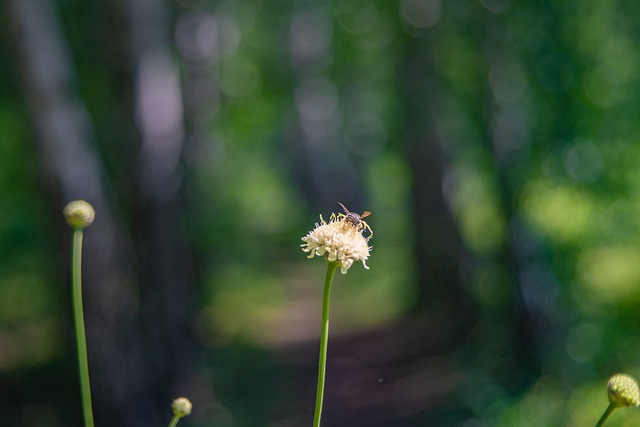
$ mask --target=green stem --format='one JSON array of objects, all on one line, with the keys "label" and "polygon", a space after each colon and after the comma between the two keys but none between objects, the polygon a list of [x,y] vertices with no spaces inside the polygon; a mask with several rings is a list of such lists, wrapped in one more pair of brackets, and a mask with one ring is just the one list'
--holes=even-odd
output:
[{"label": "green stem", "polygon": [[175,414],[170,422],[168,427],[176,427],[180,418],[180,417],[176,415]]},{"label": "green stem", "polygon": [[72,298],[77,346],[78,363],[83,410],[85,427],[94,427],[90,386],[88,362],[86,338],[83,309],[82,298],[81,269],[83,229],[73,229],[72,263],[71,267],[72,273]]},{"label": "green stem", "polygon": [[323,297],[322,318],[322,326],[320,342],[320,348],[318,374],[318,379],[313,427],[319,427],[322,409],[324,391],[326,367],[329,321],[329,309],[331,288],[334,274],[337,268],[340,264],[337,262],[328,262],[328,267],[325,280]]},{"label": "green stem", "polygon": [[609,416],[613,411],[617,407],[612,403],[611,402],[600,419],[596,425],[596,427],[601,427]]}]

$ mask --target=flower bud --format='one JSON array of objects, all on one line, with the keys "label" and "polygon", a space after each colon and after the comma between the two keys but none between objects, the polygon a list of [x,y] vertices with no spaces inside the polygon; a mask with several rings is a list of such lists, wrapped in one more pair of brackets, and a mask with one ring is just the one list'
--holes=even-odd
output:
[{"label": "flower bud", "polygon": [[607,388],[609,400],[611,404],[617,407],[631,406],[632,407],[640,406],[640,390],[638,384],[634,378],[626,374],[617,374],[612,376],[609,380]]},{"label": "flower bud", "polygon": [[186,416],[190,414],[192,409],[192,404],[189,399],[183,397],[179,397],[173,401],[172,406],[171,404],[172,410],[174,415],[181,418]]},{"label": "flower bud", "polygon": [[95,218],[95,210],[89,203],[83,200],[76,200],[67,204],[64,209],[64,216],[67,223],[74,229],[83,229],[91,225]]}]

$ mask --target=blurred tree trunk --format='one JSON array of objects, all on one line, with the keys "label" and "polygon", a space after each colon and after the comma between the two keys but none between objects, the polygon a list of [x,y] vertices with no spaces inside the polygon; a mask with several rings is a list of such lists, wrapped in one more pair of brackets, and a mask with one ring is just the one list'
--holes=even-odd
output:
[{"label": "blurred tree trunk", "polygon": [[[54,206],[52,210],[61,214],[64,203],[76,199],[84,199],[93,204],[97,212],[96,221],[85,233],[84,256],[84,294],[90,369],[96,418],[124,426],[124,415],[135,407],[136,403],[132,398],[127,369],[127,358],[142,349],[127,342],[127,336],[133,326],[136,302],[132,272],[125,258],[131,256],[130,245],[113,216],[113,207],[105,192],[103,171],[95,145],[91,122],[84,106],[75,94],[75,84],[70,55],[60,28],[58,18],[52,2],[45,0],[10,0],[8,3],[14,37],[19,49],[25,94],[31,112],[34,129]],[[59,223],[66,233],[71,233],[60,218]]]},{"label": "blurred tree trunk", "polygon": [[133,231],[140,262],[139,268],[142,304],[140,310],[140,340],[147,351],[136,370],[144,373],[149,385],[139,391],[152,395],[155,406],[150,411],[164,415],[150,424],[148,413],[143,417],[148,424],[158,425],[166,421],[167,406],[173,397],[186,394],[186,389],[196,386],[196,345],[192,330],[195,314],[195,305],[193,299],[193,261],[183,237],[183,180],[182,157],[185,138],[183,103],[177,60],[172,49],[173,28],[170,4],[163,0],[129,0],[124,2],[129,24],[131,65],[134,82],[134,98],[136,125],[141,147],[137,165],[137,198],[133,201],[136,217]]},{"label": "blurred tree trunk", "polygon": [[[24,84],[40,150],[58,213],[66,201],[81,198],[91,202],[97,210],[96,223],[85,233],[84,275],[88,344],[96,423],[101,424],[142,427],[167,423],[171,398],[181,394],[188,394],[186,388],[195,387],[189,374],[194,373],[195,342],[191,333],[193,310],[190,288],[192,263],[183,241],[180,160],[184,138],[180,88],[176,65],[168,48],[171,29],[167,3],[160,1],[127,3],[132,45],[130,54],[134,77],[136,116],[141,145],[131,141],[131,147],[142,146],[137,162],[123,162],[113,174],[136,175],[128,166],[139,172],[138,179],[128,190],[134,211],[130,238],[114,215],[116,209],[107,194],[102,161],[94,143],[92,124],[85,107],[76,94],[72,59],[53,4],[46,0],[11,0],[8,4],[16,42],[20,50]],[[127,260],[134,258],[134,251],[138,253],[136,274]],[[133,283],[140,283],[139,292]],[[136,151],[128,150],[134,158]]]},{"label": "blurred tree trunk", "polygon": [[466,260],[466,254],[451,213],[445,199],[445,177],[448,161],[444,152],[438,126],[439,96],[440,89],[437,75],[433,69],[429,43],[424,37],[406,36],[404,46],[404,58],[400,65],[400,92],[405,105],[403,129],[407,161],[412,178],[412,195],[415,236],[415,251],[419,292],[416,306],[418,310],[432,313],[439,312],[449,312],[448,328],[462,328],[456,334],[464,331],[472,314],[460,276]]},{"label": "blurred tree trunk", "polygon": [[477,37],[491,48],[486,60],[489,75],[482,99],[477,100],[473,106],[478,122],[483,124],[485,148],[494,163],[496,191],[499,205],[505,222],[506,234],[494,256],[511,285],[511,296],[503,307],[494,310],[492,321],[503,324],[512,338],[510,348],[502,350],[503,359],[510,353],[509,359],[515,362],[515,366],[501,365],[498,370],[505,384],[521,388],[540,368],[539,352],[537,346],[537,337],[532,314],[524,299],[524,284],[521,276],[523,249],[529,236],[523,236],[525,228],[521,223],[517,203],[517,196],[520,184],[527,181],[520,174],[527,169],[524,165],[531,156],[528,145],[531,131],[528,127],[527,112],[528,93],[526,78],[518,56],[508,45],[501,16],[490,15],[484,26],[484,41],[481,35]]},{"label": "blurred tree trunk", "polygon": [[[477,125],[484,130],[488,147],[475,147],[489,153],[487,158],[494,159],[499,210],[503,215],[507,229],[505,238],[495,252],[481,259],[467,253],[457,231],[456,222],[446,202],[446,191],[454,191],[446,186],[448,162],[439,128],[440,103],[446,90],[451,90],[455,95],[468,96],[456,92],[459,88],[445,89],[439,83],[440,77],[433,67],[429,38],[438,29],[428,29],[407,37],[403,79],[403,91],[406,102],[406,122],[408,161],[412,172],[417,243],[418,276],[421,284],[420,307],[430,312],[448,309],[453,344],[466,340],[471,329],[477,326],[493,333],[477,335],[467,341],[467,345],[485,350],[484,362],[472,361],[470,365],[488,372],[500,379],[505,385],[521,387],[535,365],[534,357],[535,351],[530,332],[530,320],[522,299],[519,286],[518,243],[516,239],[517,215],[510,183],[508,166],[513,166],[514,159],[504,157],[508,154],[498,150],[505,145],[505,141],[492,141],[492,134],[504,137],[505,129],[498,129],[494,115],[498,110],[489,91],[478,91],[479,96],[468,98],[464,102]],[[502,273],[511,288],[511,297],[503,303],[488,307],[475,307],[465,288],[464,280],[473,274],[473,270],[484,263],[492,264]],[[478,13],[467,18],[471,36],[480,49],[484,48],[493,54],[500,49],[495,40],[482,38],[487,30],[482,8]],[[520,144],[510,135],[510,144]],[[494,69],[495,64],[489,62],[486,67]]]}]

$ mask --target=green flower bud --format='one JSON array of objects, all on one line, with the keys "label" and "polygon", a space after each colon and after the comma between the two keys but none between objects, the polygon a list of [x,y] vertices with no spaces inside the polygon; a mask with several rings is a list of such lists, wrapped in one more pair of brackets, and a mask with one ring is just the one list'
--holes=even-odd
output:
[{"label": "green flower bud", "polygon": [[172,406],[171,404],[172,410],[174,415],[181,418],[186,416],[190,414],[192,409],[192,404],[189,399],[183,397],[179,397],[173,401]]},{"label": "green flower bud", "polygon": [[92,224],[95,218],[95,210],[88,202],[81,200],[76,200],[67,204],[64,209],[64,216],[67,223],[74,229],[83,229]]},{"label": "green flower bud", "polygon": [[640,406],[640,389],[636,380],[632,377],[626,374],[617,374],[612,376],[609,380],[607,388],[610,403],[616,407],[622,407],[626,406],[635,407]]}]

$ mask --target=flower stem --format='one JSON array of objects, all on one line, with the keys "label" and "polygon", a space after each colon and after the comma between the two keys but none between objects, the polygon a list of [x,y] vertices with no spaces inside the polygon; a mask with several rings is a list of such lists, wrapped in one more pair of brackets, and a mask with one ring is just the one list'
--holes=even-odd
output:
[{"label": "flower stem", "polygon": [[85,427],[94,427],[92,408],[88,362],[86,338],[82,300],[81,269],[82,250],[83,230],[75,228],[73,232],[72,259],[71,269],[72,271],[72,299],[77,347],[78,362],[81,392]]},{"label": "flower stem", "polygon": [[617,407],[612,403],[611,402],[600,419],[596,425],[596,427],[601,427],[609,416],[613,411]]},{"label": "flower stem", "polygon": [[174,415],[169,424],[168,427],[176,427],[180,418],[182,418],[177,415]]},{"label": "flower stem", "polygon": [[322,326],[320,342],[320,347],[317,388],[313,427],[319,427],[322,409],[324,391],[326,367],[329,321],[329,310],[331,287],[335,271],[340,264],[337,262],[329,262],[324,285],[322,313]]}]

